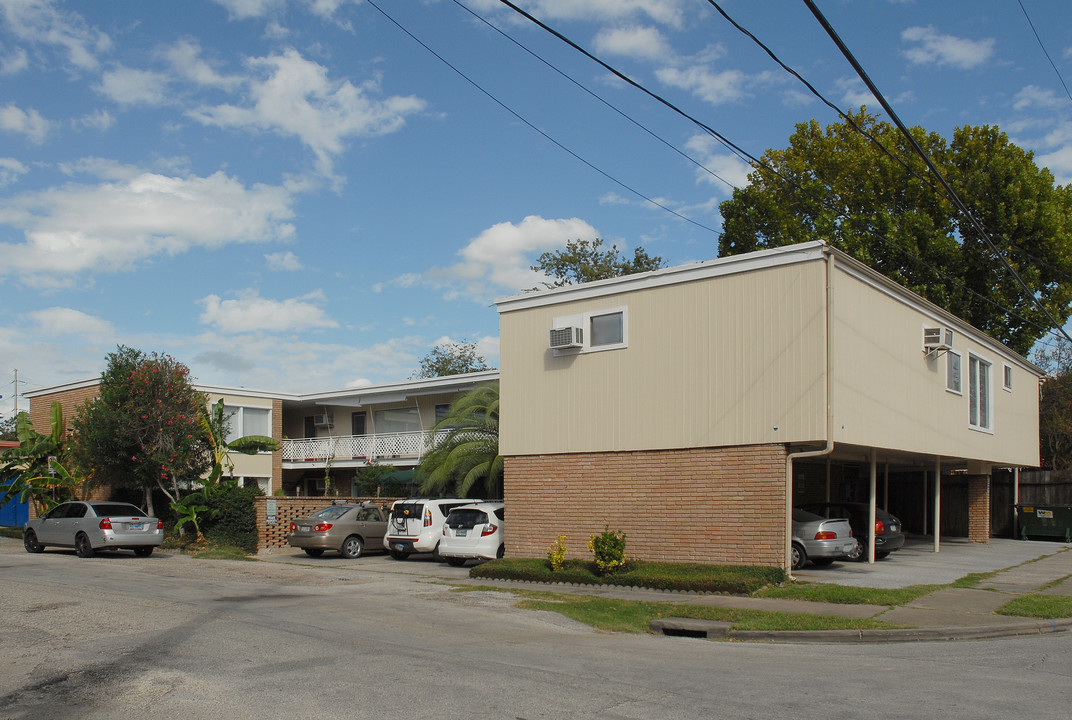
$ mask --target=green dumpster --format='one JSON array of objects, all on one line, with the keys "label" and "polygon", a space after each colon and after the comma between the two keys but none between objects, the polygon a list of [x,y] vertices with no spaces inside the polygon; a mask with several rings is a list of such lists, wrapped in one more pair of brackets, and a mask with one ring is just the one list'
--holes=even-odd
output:
[{"label": "green dumpster", "polygon": [[1023,504],[1016,506],[1021,536],[1025,541],[1029,536],[1054,537],[1063,537],[1066,542],[1072,542],[1072,505],[1048,504]]}]

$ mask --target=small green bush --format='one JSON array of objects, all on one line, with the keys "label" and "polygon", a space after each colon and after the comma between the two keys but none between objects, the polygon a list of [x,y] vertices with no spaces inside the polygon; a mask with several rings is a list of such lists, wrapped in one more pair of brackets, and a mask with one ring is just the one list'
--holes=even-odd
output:
[{"label": "small green bush", "polygon": [[593,554],[598,571],[600,575],[608,575],[622,569],[627,559],[625,551],[626,543],[625,533],[621,531],[610,531],[606,524],[604,530],[600,535],[590,535],[587,547]]},{"label": "small green bush", "polygon": [[203,531],[206,538],[218,545],[231,545],[241,548],[248,553],[255,553],[257,549],[257,528],[254,498],[264,494],[258,486],[242,487],[223,483],[218,490],[210,494],[208,501],[211,518],[203,523]]}]

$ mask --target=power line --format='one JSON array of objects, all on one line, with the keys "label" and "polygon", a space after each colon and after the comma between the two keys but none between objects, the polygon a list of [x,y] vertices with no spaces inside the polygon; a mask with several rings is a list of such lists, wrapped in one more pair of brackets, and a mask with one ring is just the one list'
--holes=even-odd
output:
[{"label": "power line", "polygon": [[1040,37],[1031,18],[1023,4],[1022,0],[1017,0],[1018,3],[1039,45],[1058,77],[1061,84],[1070,100],[1072,100],[1072,95],[1060,71],[1057,67]]},{"label": "power line", "polygon": [[987,232],[952,188],[927,154],[918,143],[850,50],[812,0],[804,0],[805,5],[809,8],[820,24],[838,47],[865,84],[906,138],[913,149],[924,161],[930,171],[941,184],[956,207],[967,218],[979,236],[995,255],[1021,288],[1056,329],[1072,344],[1072,338],[1064,330],[1034,292],[1025,282],[995,245]]},{"label": "power line", "polygon": [[475,81],[417,37],[405,27],[371,0],[366,2],[384,17],[435,57],[474,87],[525,125],[568,154],[615,184],[651,204],[695,226],[717,235],[717,230],[684,215],[648,196],[614,177],[564,145],[529,121]]},{"label": "power line", "polygon": [[738,189],[734,184],[719,175],[650,129],[604,98],[587,87],[516,39],[499,28],[474,11],[459,0],[451,0],[457,5],[520,48],[537,60],[586,93],[658,141],[724,184],[731,189]]}]

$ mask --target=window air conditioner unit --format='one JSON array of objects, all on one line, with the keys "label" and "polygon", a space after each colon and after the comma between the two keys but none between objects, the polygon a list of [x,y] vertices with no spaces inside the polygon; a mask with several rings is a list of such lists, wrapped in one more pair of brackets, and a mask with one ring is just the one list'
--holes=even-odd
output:
[{"label": "window air conditioner unit", "polygon": [[325,413],[325,414],[314,415],[314,425],[318,427],[326,427],[330,428],[333,427],[333,415]]},{"label": "window air conditioner unit", "polygon": [[928,327],[924,329],[923,339],[924,351],[929,353],[944,350],[951,350],[953,343],[953,332],[951,329],[942,327]]},{"label": "window air conditioner unit", "polygon": [[554,349],[579,348],[583,346],[583,330],[579,327],[574,326],[570,327],[556,328],[550,330],[549,335],[549,348]]}]

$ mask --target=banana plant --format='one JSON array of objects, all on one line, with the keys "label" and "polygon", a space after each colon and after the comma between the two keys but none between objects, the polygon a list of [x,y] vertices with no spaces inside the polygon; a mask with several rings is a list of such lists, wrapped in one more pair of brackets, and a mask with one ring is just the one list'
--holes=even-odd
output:
[{"label": "banana plant", "polygon": [[16,418],[16,429],[19,445],[0,453],[0,505],[16,497],[19,502],[32,502],[39,516],[56,504],[71,498],[79,483],[60,462],[49,459],[62,457],[65,450],[63,439],[64,424],[61,404],[53,402],[50,408],[50,433],[46,435],[35,431],[27,413],[22,411]]},{"label": "banana plant", "polygon": [[231,452],[249,455],[254,455],[260,452],[280,450],[280,442],[268,436],[252,435],[240,437],[229,442],[226,440],[227,420],[223,398],[206,408],[200,419],[202,427],[209,438],[213,457],[212,468],[206,480],[206,484],[214,484],[220,481],[225,471],[229,477],[233,478],[234,464],[230,457]]}]

